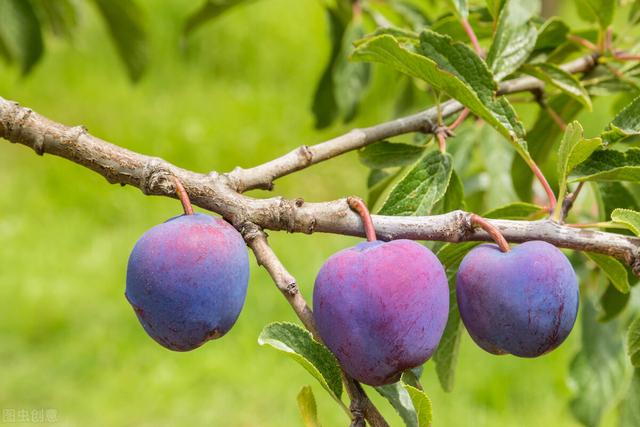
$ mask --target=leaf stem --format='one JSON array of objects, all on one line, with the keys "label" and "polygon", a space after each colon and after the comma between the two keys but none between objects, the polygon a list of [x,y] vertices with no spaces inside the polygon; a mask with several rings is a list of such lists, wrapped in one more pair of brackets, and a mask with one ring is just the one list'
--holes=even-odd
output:
[{"label": "leaf stem", "polygon": [[547,180],[538,166],[532,158],[529,158],[527,162],[530,168],[542,186],[546,193],[549,201],[549,211],[553,212],[556,207],[557,201],[556,197]]},{"label": "leaf stem", "polygon": [[193,215],[193,209],[188,195],[184,187],[177,177],[172,176],[175,188],[176,194],[181,202],[185,215]]},{"label": "leaf stem", "polygon": [[479,227],[486,231],[490,236],[496,243],[502,252],[506,253],[510,251],[509,245],[507,241],[502,234],[498,229],[483,218],[476,214],[471,213],[470,217],[472,225]]},{"label": "leaf stem", "polygon": [[468,20],[463,18],[461,20],[461,24],[463,28],[470,40],[477,54],[481,57],[483,56],[483,52],[476,35],[473,29]]},{"label": "leaf stem", "polygon": [[364,227],[366,237],[368,241],[372,242],[377,240],[376,234],[372,219],[369,211],[366,205],[362,199],[358,197],[352,196],[347,198],[348,206],[359,214],[362,220]]}]

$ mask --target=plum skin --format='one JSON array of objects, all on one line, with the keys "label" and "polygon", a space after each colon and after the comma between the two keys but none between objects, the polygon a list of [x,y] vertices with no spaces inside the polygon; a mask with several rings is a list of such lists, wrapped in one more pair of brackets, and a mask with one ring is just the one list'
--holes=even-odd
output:
[{"label": "plum skin", "polygon": [[178,216],[148,230],[137,242],[129,258],[126,281],[126,295],[146,333],[163,346],[173,351],[187,351],[197,348],[209,340],[218,338],[227,333],[236,322],[245,301],[249,276],[249,261],[245,244],[239,232],[224,220],[203,214]]},{"label": "plum skin", "polygon": [[444,269],[435,255],[428,248],[409,240],[396,240],[389,242],[374,241],[362,243],[334,254],[323,265],[316,279],[313,296],[314,315],[320,337],[335,355],[347,373],[360,382],[375,386],[393,383],[399,380],[403,371],[420,365],[430,358],[439,342],[447,322],[449,305],[449,289]]},{"label": "plum skin", "polygon": [[579,290],[576,275],[568,259],[558,248],[544,241],[529,241],[512,248],[510,252],[502,253],[496,244],[480,245],[469,252],[460,264],[456,284],[456,293],[460,314],[464,325],[475,342],[487,352],[495,354],[511,354],[521,357],[537,357],[555,349],[567,338],[576,320],[579,302]]}]

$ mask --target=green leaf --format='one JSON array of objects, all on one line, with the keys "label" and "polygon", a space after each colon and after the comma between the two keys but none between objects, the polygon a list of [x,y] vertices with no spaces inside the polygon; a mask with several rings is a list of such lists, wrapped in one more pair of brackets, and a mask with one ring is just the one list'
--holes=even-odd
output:
[{"label": "green leaf", "polygon": [[[558,200],[562,203],[566,194],[567,180],[568,175],[573,171],[576,166],[586,160],[596,149],[602,145],[600,138],[588,139],[583,139],[583,129],[579,122],[575,121],[569,124],[566,129],[558,151],[558,169],[559,191]],[[555,213],[559,214],[560,210]]]},{"label": "green leaf", "polygon": [[624,399],[621,405],[621,416],[620,418],[619,427],[636,427],[640,425],[640,369],[635,369],[635,371],[630,386]]},{"label": "green leaf", "polygon": [[632,102],[616,115],[614,119],[608,126],[606,130],[601,135],[603,140],[608,144],[610,144],[621,141],[631,136],[640,135],[640,97],[636,97]]},{"label": "green leaf", "polygon": [[616,289],[622,293],[628,293],[630,290],[630,286],[628,281],[627,272],[623,264],[616,259],[605,255],[588,252],[583,253],[596,264],[603,271],[610,281],[612,285],[616,287]]},{"label": "green leaf", "polygon": [[29,1],[21,0],[2,0],[0,3],[0,42],[2,54],[10,60],[18,60],[23,75],[28,74],[41,57],[43,53],[44,49],[40,23]]},{"label": "green leaf", "polygon": [[464,205],[464,188],[463,183],[460,178],[454,170],[452,170],[451,177],[445,194],[440,201],[438,201],[430,213],[435,214],[450,212],[457,209],[462,209]]},{"label": "green leaf", "polygon": [[635,368],[640,368],[640,317],[638,317],[630,324],[627,340],[628,353],[632,364]]},{"label": "green leaf", "polygon": [[578,165],[587,159],[597,148],[601,146],[601,140],[598,138],[584,140],[583,135],[583,129],[579,122],[575,121],[569,124],[566,129],[562,140],[560,144],[558,155],[558,169],[559,183],[562,185],[566,184],[567,177],[574,169]]},{"label": "green leaf", "polygon": [[592,104],[589,95],[578,79],[573,75],[567,72],[555,65],[546,63],[525,65],[522,70],[526,73],[554,86],[582,104],[590,111],[592,110]]},{"label": "green leaf", "polygon": [[70,37],[72,29],[77,24],[77,19],[76,6],[69,0],[32,0],[31,3],[39,17],[41,22],[45,23],[48,27],[55,35],[60,36]]},{"label": "green leaf", "polygon": [[406,427],[418,427],[418,420],[411,396],[407,390],[403,386],[402,382],[397,382],[392,384],[376,387],[375,390],[382,396],[387,399],[404,422]]},{"label": "green leaf", "polygon": [[535,26],[531,19],[540,10],[540,2],[536,0],[507,0],[500,14],[494,39],[487,56],[487,63],[492,71],[496,80],[499,81],[515,71],[524,63],[534,49],[536,43],[537,31]]},{"label": "green leaf", "polygon": [[354,118],[357,112],[357,108],[363,95],[369,84],[371,72],[371,67],[369,63],[355,62],[351,62],[349,58],[354,49],[353,45],[355,41],[359,40],[365,36],[365,31],[362,19],[358,19],[354,16],[354,20],[347,25],[341,44],[341,49],[333,69],[334,91],[334,97],[346,123]]},{"label": "green leaf", "polygon": [[339,400],[342,393],[342,385],[340,369],[336,360],[332,353],[323,345],[314,340],[309,332],[297,325],[286,322],[276,322],[268,325],[263,329],[258,339],[259,345],[268,345],[286,354],[292,358],[308,371],[335,399]]},{"label": "green leaf", "polygon": [[432,405],[430,400],[424,392],[410,385],[405,384],[402,386],[406,389],[410,396],[417,415],[418,423],[417,422],[418,427],[430,427],[432,422]]},{"label": "green leaf", "polygon": [[127,69],[129,76],[132,81],[136,81],[140,79],[145,71],[149,60],[149,55],[144,15],[143,12],[135,1],[131,0],[94,0],[97,7],[104,20],[107,25],[114,43],[121,59],[124,63]]},{"label": "green leaf", "polygon": [[640,21],[640,0],[635,0],[632,5],[628,16],[628,21],[631,25],[635,25],[639,23]]},{"label": "green leaf", "polygon": [[392,36],[384,35],[372,38],[358,46],[352,58],[358,60],[382,63],[393,67],[397,70],[410,76],[424,80],[435,88],[460,101],[473,112],[499,131],[515,147],[517,152],[525,158],[529,158],[524,138],[524,130],[513,108],[504,97],[495,97],[497,86],[485,63],[467,46],[459,42],[454,42],[448,37],[429,31],[423,31],[420,36],[419,52],[411,50],[409,46],[402,46]]},{"label": "green leaf", "polygon": [[402,169],[399,169],[395,172],[389,172],[377,169],[374,169],[370,172],[367,184],[369,191],[367,203],[371,210],[376,204],[385,191],[394,180],[402,173]]},{"label": "green leaf", "polygon": [[182,31],[183,36],[187,37],[200,27],[210,21],[218,17],[233,7],[248,1],[246,0],[206,0],[201,6],[186,18]]},{"label": "green leaf", "polygon": [[[563,130],[555,123],[547,111],[541,109],[533,126],[527,135],[528,144],[531,156],[537,164],[541,165],[545,162],[552,151],[554,146],[563,134]],[[531,200],[533,175],[529,166],[521,157],[514,157],[511,170],[511,174],[514,188],[519,197],[523,200]],[[548,102],[549,107],[554,111],[567,123],[574,119],[581,110],[583,108],[581,104],[564,94],[560,94],[551,98]]]},{"label": "green leaf", "polygon": [[588,295],[582,302],[582,348],[570,364],[570,383],[572,387],[574,396],[570,403],[571,410],[576,418],[585,425],[594,427],[598,425],[604,411],[614,400],[625,382],[626,370],[626,364],[623,341],[619,330],[620,326],[617,320],[605,323],[598,323],[596,317],[596,308]]},{"label": "green leaf", "polygon": [[328,127],[337,118],[339,111],[334,90],[334,68],[341,50],[342,40],[346,27],[338,12],[331,7],[326,9],[331,47],[330,57],[316,88],[313,100],[312,109],[315,119],[315,125],[316,129],[322,129]]},{"label": "green leaf", "polygon": [[[439,344],[433,356],[433,359],[436,365],[436,372],[443,391],[450,392],[453,390],[455,379],[455,372],[459,351],[460,341],[464,328],[463,328],[457,303],[455,281],[456,273],[452,272],[448,275],[450,299],[450,309],[446,326]],[[460,257],[460,261],[471,248],[478,244],[463,244],[451,246],[460,249],[465,249],[464,254]],[[442,250],[437,253],[440,258]],[[464,248],[459,247],[464,246]]]},{"label": "green leaf", "polygon": [[320,427],[317,414],[317,407],[315,398],[311,387],[307,385],[301,389],[297,396],[298,407],[305,427]]},{"label": "green leaf", "polygon": [[506,0],[486,0],[487,9],[494,18],[498,17],[504,5],[505,1]]},{"label": "green leaf", "polygon": [[382,215],[393,215],[397,216],[408,215],[429,215],[433,207],[446,193],[452,173],[452,163],[450,154],[444,154],[439,151],[432,151],[419,160],[395,186],[387,198],[379,212]]},{"label": "green leaf", "polygon": [[617,317],[624,309],[627,305],[629,301],[631,293],[622,293],[617,290],[616,287],[609,283],[605,291],[601,297],[599,304],[602,311],[598,317],[598,322],[607,322]]},{"label": "green leaf", "polygon": [[367,146],[358,152],[361,163],[370,168],[375,169],[380,169],[405,166],[412,164],[422,156],[425,150],[425,146],[419,146],[401,143],[394,143],[386,141],[382,141]]},{"label": "green leaf", "polygon": [[539,28],[534,51],[542,51],[555,50],[560,45],[565,42],[570,31],[569,27],[558,17],[551,17]]},{"label": "green leaf", "polygon": [[615,0],[576,0],[576,3],[578,14],[581,18],[589,22],[597,22],[602,30],[606,29],[611,24],[615,7]]},{"label": "green leaf", "polygon": [[640,212],[632,210],[626,209],[615,209],[611,214],[611,219],[616,222],[626,225],[629,230],[633,232],[636,236],[640,236]]},{"label": "green leaf", "polygon": [[640,210],[640,208],[634,196],[624,184],[617,182],[600,182],[595,185],[595,193],[597,197],[597,201],[600,208],[599,217],[602,221],[608,221],[611,217],[611,215],[614,210],[619,208],[635,210]]},{"label": "green leaf", "polygon": [[493,219],[527,220],[532,220],[540,218],[546,214],[545,208],[534,204],[523,202],[515,202],[504,206],[493,209],[483,214],[483,217]]},{"label": "green leaf", "polygon": [[465,19],[467,19],[469,11],[468,10],[468,4],[467,0],[447,0],[450,6],[460,18]]},{"label": "green leaf", "polygon": [[627,181],[636,182],[640,181],[640,149],[636,148],[632,148],[624,152],[609,149],[607,150],[597,150],[585,161],[576,167],[569,182],[592,181]]}]

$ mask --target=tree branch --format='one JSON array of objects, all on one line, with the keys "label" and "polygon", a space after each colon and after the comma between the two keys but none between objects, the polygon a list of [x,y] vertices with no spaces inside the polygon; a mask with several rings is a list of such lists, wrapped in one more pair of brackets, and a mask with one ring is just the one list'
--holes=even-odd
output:
[{"label": "tree branch", "polygon": [[[301,199],[291,200],[280,198],[256,199],[238,193],[233,188],[239,181],[231,183],[228,176],[215,173],[201,174],[180,168],[161,159],[138,154],[89,135],[83,127],[70,128],[51,121],[26,108],[0,98],[0,137],[31,147],[39,154],[50,153],[70,160],[97,172],[113,183],[128,184],[140,188],[145,194],[175,197],[175,188],[171,176],[177,177],[183,184],[193,203],[221,215],[240,229],[244,223],[253,223],[264,229],[306,233],[323,232],[364,237],[360,219],[348,206],[346,199],[320,203],[306,203]],[[487,220],[501,231],[508,241],[517,243],[532,240],[543,240],[563,248],[601,253],[619,258],[640,272],[640,264],[637,260],[640,249],[640,239],[618,234],[572,228],[549,221],[527,221]],[[454,242],[491,240],[485,232],[472,229],[469,214],[461,211],[454,211],[446,214],[426,217],[397,217],[373,215],[373,221],[379,238],[387,240],[398,238]]]},{"label": "tree branch", "polygon": [[[312,146],[302,146],[278,158],[258,166],[247,169],[237,168],[228,174],[233,186],[239,193],[252,189],[272,189],[273,181],[281,177],[344,153],[361,148],[369,144],[388,138],[414,132],[433,133],[437,125],[437,118],[438,112],[436,106],[419,113],[390,121],[374,126],[361,129],[355,129],[343,135]],[[498,91],[498,95],[536,90],[544,87],[544,83],[530,75],[501,83]],[[589,71],[597,65],[598,55],[592,54],[583,57],[561,66],[565,71],[572,73],[579,73]],[[445,118],[454,114],[465,107],[456,100],[449,100],[440,105],[442,117]]]}]

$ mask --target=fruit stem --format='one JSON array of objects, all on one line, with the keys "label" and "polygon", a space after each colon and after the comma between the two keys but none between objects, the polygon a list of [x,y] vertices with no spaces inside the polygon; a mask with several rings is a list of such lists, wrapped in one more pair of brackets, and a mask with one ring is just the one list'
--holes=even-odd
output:
[{"label": "fruit stem", "polygon": [[368,241],[372,242],[377,240],[376,234],[372,219],[369,211],[366,205],[363,200],[355,196],[347,197],[347,201],[350,208],[357,212],[360,216],[363,222],[366,237]]},{"label": "fruit stem", "polygon": [[177,177],[172,176],[176,192],[176,194],[180,200],[183,207],[184,213],[187,215],[193,215],[193,209],[188,195],[184,187]]},{"label": "fruit stem", "polygon": [[486,231],[499,247],[502,252],[509,252],[510,248],[508,243],[502,234],[498,229],[483,218],[475,214],[471,214],[471,217],[470,217],[472,225],[479,227]]}]

